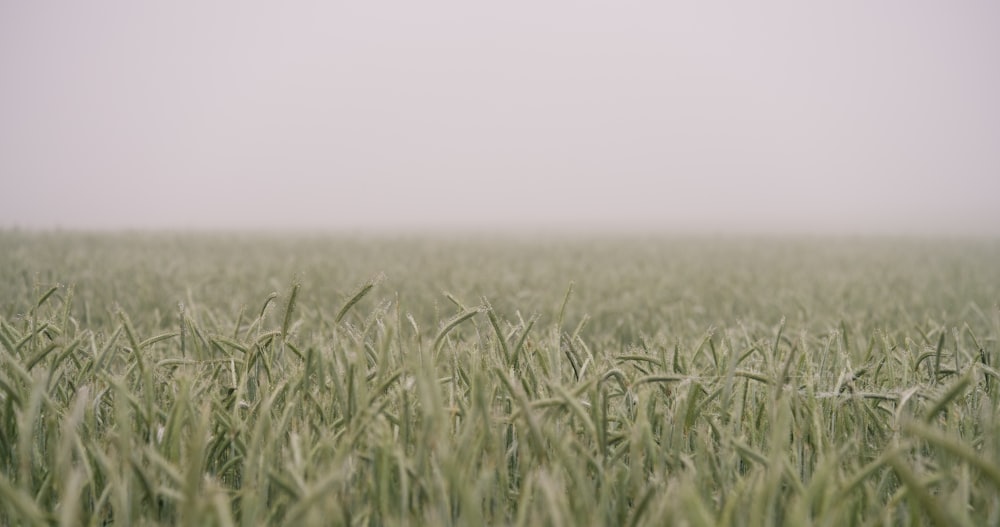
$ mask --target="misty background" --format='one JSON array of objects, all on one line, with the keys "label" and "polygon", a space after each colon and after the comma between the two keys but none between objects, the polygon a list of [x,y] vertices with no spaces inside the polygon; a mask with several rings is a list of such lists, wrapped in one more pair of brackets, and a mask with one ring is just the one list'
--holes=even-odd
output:
[{"label": "misty background", "polygon": [[899,1],[795,2],[496,2],[24,2],[0,1],[0,228],[417,230],[428,229],[589,229],[670,231],[1000,235],[1000,3]]}]

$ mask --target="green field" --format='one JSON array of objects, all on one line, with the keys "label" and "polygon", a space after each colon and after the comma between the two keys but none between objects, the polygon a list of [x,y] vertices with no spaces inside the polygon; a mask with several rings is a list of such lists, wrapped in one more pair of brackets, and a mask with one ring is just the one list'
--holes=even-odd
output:
[{"label": "green field", "polygon": [[1000,525],[1000,242],[985,240],[603,237],[537,238],[209,234],[103,234],[0,232],[0,525],[697,525]]}]

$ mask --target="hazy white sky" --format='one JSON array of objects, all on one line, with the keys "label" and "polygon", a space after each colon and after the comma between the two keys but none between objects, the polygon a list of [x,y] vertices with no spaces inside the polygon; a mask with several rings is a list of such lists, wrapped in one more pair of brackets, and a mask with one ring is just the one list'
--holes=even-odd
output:
[{"label": "hazy white sky", "polygon": [[678,230],[755,231],[1000,233],[1000,1],[574,2],[250,2],[0,1],[0,226],[86,228],[512,228],[592,226]]}]

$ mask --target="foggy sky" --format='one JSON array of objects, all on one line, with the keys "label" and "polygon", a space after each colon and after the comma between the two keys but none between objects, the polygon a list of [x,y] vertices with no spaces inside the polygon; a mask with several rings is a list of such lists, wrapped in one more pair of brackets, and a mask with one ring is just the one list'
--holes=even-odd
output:
[{"label": "foggy sky", "polygon": [[0,228],[243,228],[262,229],[585,228],[742,231],[1000,234],[1000,2],[868,1],[823,2],[390,2],[134,2],[130,1],[0,2]]}]

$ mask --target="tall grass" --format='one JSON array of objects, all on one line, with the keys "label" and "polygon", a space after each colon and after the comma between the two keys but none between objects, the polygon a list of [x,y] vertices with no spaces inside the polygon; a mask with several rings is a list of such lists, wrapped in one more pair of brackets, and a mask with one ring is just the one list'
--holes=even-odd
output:
[{"label": "tall grass", "polygon": [[686,241],[579,243],[554,248],[508,241],[496,247],[444,241],[287,240],[4,234],[0,322],[0,524],[369,525],[767,525],[998,524],[1000,520],[1000,451],[996,343],[1000,328],[997,244],[949,242],[944,252],[905,242],[772,242],[765,248]]}]

